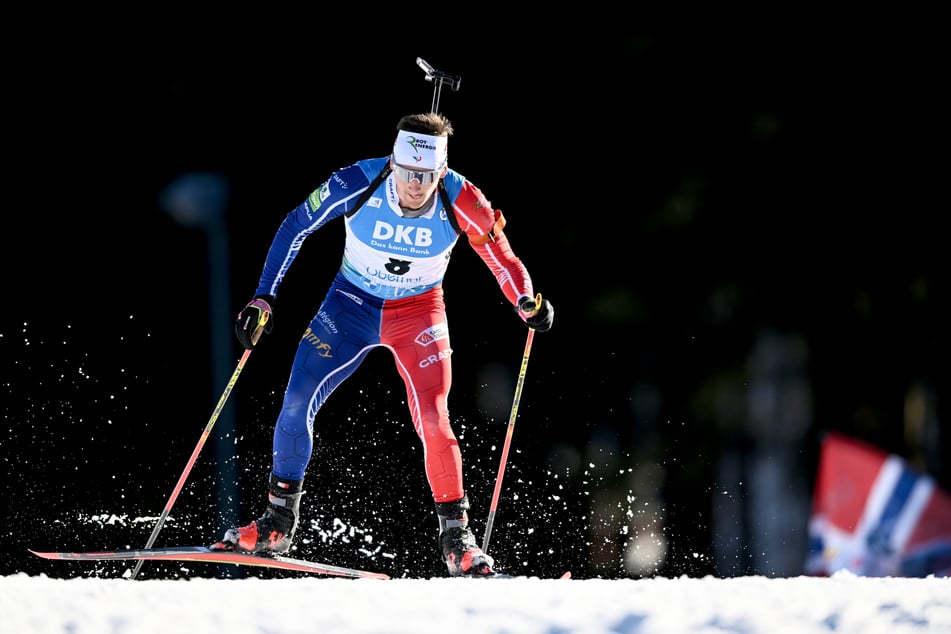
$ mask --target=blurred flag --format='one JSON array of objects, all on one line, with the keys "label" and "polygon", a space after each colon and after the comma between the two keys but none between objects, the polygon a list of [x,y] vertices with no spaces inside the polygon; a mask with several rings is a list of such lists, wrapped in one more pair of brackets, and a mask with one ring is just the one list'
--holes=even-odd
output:
[{"label": "blurred flag", "polygon": [[809,575],[825,576],[840,570],[847,570],[859,575],[878,577],[902,577],[951,576],[951,496],[937,487],[933,479],[914,471],[904,460],[858,440],[836,433],[827,433],[822,443],[809,530],[810,544],[805,573]]}]

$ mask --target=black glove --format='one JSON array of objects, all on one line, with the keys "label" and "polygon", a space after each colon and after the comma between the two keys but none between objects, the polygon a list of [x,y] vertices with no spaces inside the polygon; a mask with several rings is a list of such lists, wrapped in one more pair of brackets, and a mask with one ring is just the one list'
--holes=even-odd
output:
[{"label": "black glove", "polygon": [[272,306],[275,297],[269,295],[256,295],[238,315],[235,324],[235,333],[238,340],[244,348],[250,350],[256,345],[262,333],[270,333],[273,327]]},{"label": "black glove", "polygon": [[554,316],[554,309],[552,304],[547,300],[543,300],[539,293],[536,298],[526,297],[521,298],[519,302],[518,310],[527,325],[539,332],[545,332],[551,328]]}]

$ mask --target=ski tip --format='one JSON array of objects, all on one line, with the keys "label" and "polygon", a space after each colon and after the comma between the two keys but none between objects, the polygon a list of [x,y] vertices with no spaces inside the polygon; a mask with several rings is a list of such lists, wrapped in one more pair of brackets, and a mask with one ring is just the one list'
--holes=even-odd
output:
[{"label": "ski tip", "polygon": [[571,572],[569,571],[565,571],[560,577],[560,579],[571,579]]}]

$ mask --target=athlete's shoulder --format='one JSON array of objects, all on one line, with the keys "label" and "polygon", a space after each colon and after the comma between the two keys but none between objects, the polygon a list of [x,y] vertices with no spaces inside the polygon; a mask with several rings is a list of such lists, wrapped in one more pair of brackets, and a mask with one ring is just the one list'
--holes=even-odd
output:
[{"label": "athlete's shoulder", "polygon": [[481,190],[463,175],[450,168],[444,180],[446,190],[455,207],[464,213],[477,215],[481,212],[491,215],[492,210],[490,203]]},{"label": "athlete's shoulder", "polygon": [[387,159],[383,158],[359,160],[349,165],[338,169],[332,173],[330,177],[313,192],[310,197],[311,204],[315,208],[320,205],[317,201],[348,199],[355,193],[364,190],[383,168]]},{"label": "athlete's shoulder", "polygon": [[351,191],[364,187],[370,183],[381,171],[385,167],[388,157],[381,157],[360,160],[338,169],[331,174],[325,185],[339,189]]},{"label": "athlete's shoulder", "polygon": [[468,235],[470,240],[481,242],[486,234],[494,230],[499,216],[481,190],[464,176],[450,169],[445,179],[446,190],[449,195],[456,218],[462,231]]},{"label": "athlete's shoulder", "polygon": [[388,156],[359,160],[351,166],[359,169],[369,182],[376,178],[388,164],[389,158]]}]

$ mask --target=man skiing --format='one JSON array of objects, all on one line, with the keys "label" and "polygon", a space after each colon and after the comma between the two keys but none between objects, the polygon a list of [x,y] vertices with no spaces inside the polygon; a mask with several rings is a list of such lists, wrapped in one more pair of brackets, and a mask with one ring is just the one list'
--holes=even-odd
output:
[{"label": "man skiing", "polygon": [[461,452],[449,419],[447,397],[452,383],[451,350],[442,284],[453,247],[461,234],[489,268],[507,300],[529,327],[543,333],[552,326],[554,311],[552,304],[535,294],[529,273],[511,247],[503,231],[505,219],[470,181],[447,165],[448,138],[454,130],[445,116],[434,112],[404,116],[399,122],[391,156],[362,160],[337,171],[285,217],[271,242],[254,297],[239,314],[235,326],[236,336],[245,349],[252,349],[273,324],[270,320],[278,288],[307,236],[341,216],[346,230],[342,264],[321,305],[299,343],[273,435],[273,462],[268,484],[268,503],[263,515],[248,525],[229,529],[215,548],[256,552],[285,552],[290,548],[297,526],[305,473],[312,456],[314,420],[329,395],[356,370],[372,348],[389,348],[406,388],[407,402],[415,429],[423,445],[426,476],[434,499],[439,525],[439,544],[450,575],[493,575],[493,559],[480,549],[468,522],[469,503],[463,485]]}]

